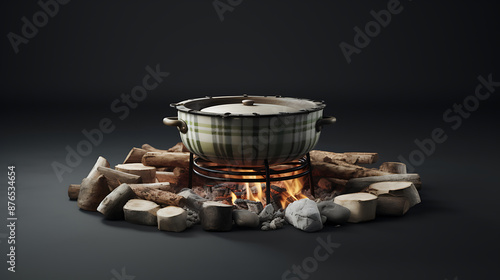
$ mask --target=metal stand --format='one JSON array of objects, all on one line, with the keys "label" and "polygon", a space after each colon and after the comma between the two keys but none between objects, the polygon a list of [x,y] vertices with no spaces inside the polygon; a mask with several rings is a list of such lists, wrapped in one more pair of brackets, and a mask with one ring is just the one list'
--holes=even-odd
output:
[{"label": "metal stand", "polygon": [[[294,179],[308,175],[310,190],[313,197],[315,196],[314,191],[312,173],[312,167],[309,153],[307,153],[305,157],[293,162],[283,163],[283,165],[295,165],[295,167],[281,170],[274,170],[269,166],[267,158],[264,162],[264,169],[257,167],[233,166],[214,165],[209,167],[207,166],[202,166],[199,162],[211,163],[200,158],[194,158],[193,152],[190,155],[188,185],[192,189],[193,173],[204,178],[216,181],[233,182],[265,182],[266,186],[266,201],[269,205],[271,201],[271,182]],[[277,177],[271,177],[274,175],[285,175],[292,172],[303,170],[297,174]],[[244,176],[261,176],[264,178],[254,178],[248,179]],[[230,171],[235,169],[244,171]],[[241,178],[234,178],[235,175]]]}]

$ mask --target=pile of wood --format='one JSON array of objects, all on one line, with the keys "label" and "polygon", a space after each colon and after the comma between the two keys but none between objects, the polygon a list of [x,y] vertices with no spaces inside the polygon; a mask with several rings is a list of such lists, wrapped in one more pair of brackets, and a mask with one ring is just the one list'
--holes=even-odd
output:
[{"label": "pile of wood", "polygon": [[[248,211],[257,215],[264,209],[262,204],[239,198],[233,206],[228,199],[220,199],[224,186],[193,175],[193,188],[188,191],[184,190],[188,185],[189,152],[181,142],[167,150],[161,150],[144,143],[141,148],[132,148],[123,162],[112,167],[104,157],[99,157],[87,177],[82,180],[81,184],[70,184],[67,195],[77,202],[79,208],[88,211],[99,211],[108,219],[124,219],[133,223],[157,225],[160,230],[179,232],[200,221],[205,230],[229,230],[233,222],[230,218],[232,209],[238,209],[238,220],[251,215],[240,211]],[[403,215],[413,206],[420,202],[418,191],[421,187],[420,175],[416,174],[407,174],[405,164],[398,162],[383,162],[378,169],[364,167],[363,164],[374,164],[378,159],[378,153],[339,153],[314,150],[310,152],[311,159],[315,197],[311,196],[310,188],[304,187],[303,194],[317,201],[333,200],[351,211],[350,222],[359,222],[371,220],[378,215]],[[207,186],[221,186],[220,189],[210,187],[208,192]],[[274,208],[279,209],[275,203]]]}]

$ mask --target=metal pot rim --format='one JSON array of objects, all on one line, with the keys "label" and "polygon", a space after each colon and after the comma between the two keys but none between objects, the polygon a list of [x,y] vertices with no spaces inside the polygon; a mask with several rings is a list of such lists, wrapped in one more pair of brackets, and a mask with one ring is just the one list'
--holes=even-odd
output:
[{"label": "metal pot rim", "polygon": [[[306,114],[324,109],[325,107],[324,101],[317,101],[303,98],[287,97],[283,97],[279,95],[273,96],[260,96],[243,94],[245,95],[231,96],[218,96],[214,97],[208,96],[202,98],[190,99],[176,103],[169,104],[170,106],[176,108],[177,110],[192,114],[226,118],[229,117],[246,117],[285,116]],[[231,101],[236,104],[236,101],[240,102],[246,99],[255,99],[261,101],[265,101],[271,104],[284,104],[288,105],[292,104],[296,106],[296,111],[292,112],[285,112],[265,114],[260,114],[256,113],[250,114],[241,114],[228,112],[223,114],[203,111],[200,110],[212,105],[227,104],[231,104]],[[307,105],[302,107],[303,104]]]}]

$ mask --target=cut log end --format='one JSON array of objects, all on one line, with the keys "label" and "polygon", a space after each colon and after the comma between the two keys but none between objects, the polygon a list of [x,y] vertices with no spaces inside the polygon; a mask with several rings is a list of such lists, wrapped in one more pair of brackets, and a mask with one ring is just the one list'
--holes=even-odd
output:
[{"label": "cut log end", "polygon": [[377,196],[367,193],[353,193],[351,194],[346,194],[335,197],[334,202],[347,208],[351,211],[351,213],[348,222],[355,223],[369,221],[375,219],[376,215],[377,203]]}]

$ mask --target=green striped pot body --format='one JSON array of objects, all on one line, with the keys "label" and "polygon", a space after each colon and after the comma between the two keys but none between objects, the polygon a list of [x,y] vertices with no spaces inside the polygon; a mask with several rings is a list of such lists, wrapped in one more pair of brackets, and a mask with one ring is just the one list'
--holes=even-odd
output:
[{"label": "green striped pot body", "polygon": [[180,133],[182,141],[187,148],[193,153],[204,159],[221,164],[243,166],[263,166],[266,159],[270,165],[283,163],[301,158],[313,148],[319,139],[320,132],[316,131],[316,122],[322,117],[323,109],[312,112],[301,114],[248,117],[233,116],[229,117],[201,115],[178,111],[178,119],[186,122],[188,129],[186,133]]}]

